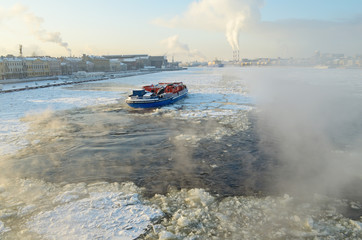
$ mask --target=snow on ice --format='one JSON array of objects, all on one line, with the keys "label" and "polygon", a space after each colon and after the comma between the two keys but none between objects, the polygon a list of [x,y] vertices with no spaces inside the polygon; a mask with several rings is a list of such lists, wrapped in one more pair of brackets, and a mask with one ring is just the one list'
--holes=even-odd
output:
[{"label": "snow on ice", "polygon": [[[160,210],[142,204],[137,194],[125,194],[121,192],[116,193],[112,192],[96,192],[89,194],[89,197],[76,201],[71,201],[67,204],[58,206],[51,210],[39,213],[28,224],[29,228],[37,233],[50,239],[134,239],[144,232],[151,223],[163,215]],[[70,201],[68,197],[66,201]]]}]

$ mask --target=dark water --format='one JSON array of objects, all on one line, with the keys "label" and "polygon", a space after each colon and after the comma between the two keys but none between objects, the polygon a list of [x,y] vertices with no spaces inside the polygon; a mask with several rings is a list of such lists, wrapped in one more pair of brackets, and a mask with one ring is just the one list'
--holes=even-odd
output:
[{"label": "dark water", "polygon": [[[291,192],[295,194],[303,192],[307,188],[318,193],[322,190],[312,187],[321,185],[318,177],[323,170],[323,162],[313,158],[324,156],[318,152],[319,146],[309,147],[298,146],[300,157],[311,155],[310,160],[299,160],[307,165],[287,163],[280,159],[284,149],[293,148],[294,143],[280,144],[281,137],[266,131],[262,132],[258,124],[261,116],[252,111],[246,113],[245,118],[239,120],[245,122],[247,128],[239,129],[231,124],[220,123],[217,119],[210,118],[198,119],[180,119],[168,116],[174,109],[158,113],[157,110],[132,110],[121,103],[112,105],[69,110],[36,120],[32,119],[29,133],[25,136],[29,142],[37,140],[35,144],[20,151],[8,161],[9,165],[7,174],[25,178],[36,178],[57,183],[96,182],[100,181],[115,182],[130,181],[145,189],[145,194],[151,196],[157,193],[165,194],[172,188],[202,188],[211,193],[223,196],[256,195],[270,195]],[[362,197],[359,190],[360,179],[353,179],[341,190],[344,197],[360,201]],[[214,132],[222,126],[223,131],[230,129],[230,134],[223,134],[206,137],[210,132]],[[189,139],[195,136],[198,140]],[[325,192],[331,195],[335,192]]]},{"label": "dark water", "polygon": [[[58,113],[35,122],[29,131],[37,134],[28,134],[28,140],[41,139],[33,146],[22,150],[11,159],[8,173],[23,178],[32,178],[43,179],[48,182],[60,183],[97,182],[101,181],[114,182],[123,182],[130,181],[143,188],[145,196],[152,196],[157,193],[166,194],[172,189],[184,189],[201,188],[219,197],[248,195],[263,196],[283,194],[288,191],[294,195],[300,193],[303,186],[293,183],[293,189],[281,188],[280,180],[284,183],[296,182],[297,178],[293,178],[293,172],[280,174],[286,164],[276,158],[279,154],[277,145],[280,140],[259,132],[257,117],[254,111],[250,111],[246,116],[247,128],[240,131],[231,126],[231,134],[224,134],[220,139],[214,136],[210,138],[204,137],[222,124],[215,119],[205,119],[201,121],[165,117],[163,113],[156,115],[154,110],[133,111],[120,104],[100,107],[77,109]],[[343,198],[361,201],[361,192],[355,190],[360,188],[360,180],[358,179],[343,190]],[[358,219],[362,214],[361,210],[348,207],[340,210],[345,215],[352,219]],[[186,134],[188,136],[201,136],[196,142],[187,138],[178,138]]]},{"label": "dark water", "polygon": [[259,140],[255,130],[255,121],[252,113],[248,114],[248,130],[233,131],[232,134],[222,136],[220,139],[202,138],[198,141],[191,141],[187,138],[178,138],[186,134],[193,136],[204,136],[218,128],[220,124],[217,120],[209,119],[198,121],[165,117],[161,114],[153,114],[154,110],[133,111],[118,104],[111,106],[79,109],[58,113],[54,116],[38,121],[32,125],[30,132],[36,132],[35,137],[30,134],[26,138],[31,142],[31,138],[40,139],[40,143],[19,152],[12,167],[14,172],[22,177],[35,177],[51,182],[95,182],[99,181],[118,182],[131,181],[146,189],[146,194],[165,193],[171,188],[202,188],[222,196],[266,193],[271,190],[268,186],[272,178],[267,172],[271,161],[259,148]]}]

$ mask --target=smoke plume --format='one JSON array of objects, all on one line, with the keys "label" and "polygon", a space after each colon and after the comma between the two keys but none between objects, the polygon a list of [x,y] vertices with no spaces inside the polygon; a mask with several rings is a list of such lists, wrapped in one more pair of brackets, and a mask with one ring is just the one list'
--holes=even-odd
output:
[{"label": "smoke plume", "polygon": [[236,19],[232,20],[231,19],[228,23],[226,27],[226,37],[233,50],[239,50],[239,32],[241,28],[243,22],[245,18],[245,16],[241,15]]},{"label": "smoke plume", "polygon": [[37,16],[31,12],[29,10],[26,6],[19,4],[15,4],[10,10],[6,11],[5,16],[2,17],[5,18],[19,18],[23,20],[29,29],[31,33],[32,34],[38,39],[44,42],[49,42],[54,43],[64,48],[68,51],[69,55],[71,53],[71,49],[69,47],[68,43],[63,41],[62,37],[60,32],[50,32],[46,30],[42,27],[44,20],[43,18]]},{"label": "smoke plume", "polygon": [[170,20],[156,19],[154,23],[165,26],[174,28],[177,27],[184,27],[208,30],[213,31],[220,31],[225,32],[227,40],[233,50],[239,50],[239,36],[241,31],[260,18],[259,10],[263,4],[263,0],[202,0],[200,1],[196,1],[190,4],[188,11],[181,16],[177,16]]}]

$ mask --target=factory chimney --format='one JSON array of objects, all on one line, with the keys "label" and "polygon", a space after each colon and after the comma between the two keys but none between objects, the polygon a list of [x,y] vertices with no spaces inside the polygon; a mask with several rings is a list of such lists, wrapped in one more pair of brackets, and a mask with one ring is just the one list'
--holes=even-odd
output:
[{"label": "factory chimney", "polygon": [[233,53],[233,63],[236,64],[239,62],[239,50],[234,50]]}]

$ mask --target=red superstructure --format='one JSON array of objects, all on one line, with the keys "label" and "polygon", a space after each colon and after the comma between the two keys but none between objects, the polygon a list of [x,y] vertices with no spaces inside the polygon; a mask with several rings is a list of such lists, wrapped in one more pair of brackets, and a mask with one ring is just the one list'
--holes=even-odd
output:
[{"label": "red superstructure", "polygon": [[181,82],[176,82],[172,83],[159,83],[155,85],[142,86],[144,87],[142,88],[149,92],[157,93],[162,89],[164,89],[164,92],[167,93],[176,93],[182,91],[186,86]]}]

